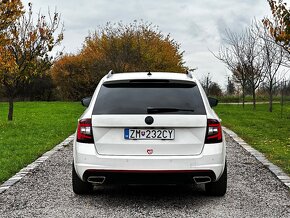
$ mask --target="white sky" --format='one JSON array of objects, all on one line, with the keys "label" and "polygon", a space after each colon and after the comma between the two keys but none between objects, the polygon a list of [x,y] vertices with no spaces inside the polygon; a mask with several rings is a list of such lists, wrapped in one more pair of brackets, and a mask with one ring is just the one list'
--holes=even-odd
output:
[{"label": "white sky", "polygon": [[34,12],[38,12],[40,8],[43,14],[47,13],[49,7],[52,11],[56,8],[61,15],[65,26],[64,39],[62,45],[66,53],[75,53],[81,49],[83,41],[90,31],[94,30],[100,25],[105,25],[107,21],[114,22],[123,21],[123,23],[129,23],[135,20],[142,20],[147,21],[159,26],[159,29],[165,34],[170,33],[172,38],[181,44],[181,50],[185,51],[184,56],[184,60],[189,68],[199,68],[195,73],[198,78],[201,78],[208,73],[211,73],[213,81],[217,82],[224,88],[228,77],[230,73],[224,64],[217,60],[209,51],[217,52],[221,44],[223,32],[227,27],[234,31],[239,31],[249,25],[254,18],[259,19],[270,15],[270,11],[267,0],[122,0],[85,0],[81,1],[75,0],[22,0],[25,6],[32,1]]}]

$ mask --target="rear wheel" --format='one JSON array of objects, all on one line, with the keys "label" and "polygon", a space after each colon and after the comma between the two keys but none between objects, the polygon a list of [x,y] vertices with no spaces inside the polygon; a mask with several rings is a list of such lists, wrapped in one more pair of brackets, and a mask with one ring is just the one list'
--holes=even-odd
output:
[{"label": "rear wheel", "polygon": [[82,181],[77,174],[74,167],[74,164],[72,164],[72,182],[73,190],[75,194],[87,194],[92,192],[93,191],[93,187],[90,183]]},{"label": "rear wheel", "polygon": [[226,163],[223,174],[221,176],[218,181],[207,183],[205,185],[205,189],[207,194],[213,196],[224,196],[226,192],[227,186],[227,165]]}]

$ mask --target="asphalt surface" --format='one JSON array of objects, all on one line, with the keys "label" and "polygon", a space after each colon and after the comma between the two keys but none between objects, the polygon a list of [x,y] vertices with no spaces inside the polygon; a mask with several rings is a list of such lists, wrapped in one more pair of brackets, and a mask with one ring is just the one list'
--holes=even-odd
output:
[{"label": "asphalt surface", "polygon": [[0,195],[0,217],[121,217],[286,217],[290,217],[290,191],[266,169],[258,162],[231,139],[227,138],[228,173],[228,190],[226,196],[222,197],[210,197],[205,195],[203,186],[120,186],[98,187],[92,195],[82,196],[77,196],[72,192],[71,179],[72,146],[67,147],[56,153],[49,159],[25,177],[18,183]]}]

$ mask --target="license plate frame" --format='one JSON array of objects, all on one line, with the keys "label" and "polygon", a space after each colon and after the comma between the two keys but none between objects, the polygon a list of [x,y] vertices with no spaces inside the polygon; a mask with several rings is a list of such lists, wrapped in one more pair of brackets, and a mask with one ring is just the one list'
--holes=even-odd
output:
[{"label": "license plate frame", "polygon": [[174,140],[175,138],[175,129],[169,128],[148,129],[131,128],[124,128],[124,139],[127,140]]}]

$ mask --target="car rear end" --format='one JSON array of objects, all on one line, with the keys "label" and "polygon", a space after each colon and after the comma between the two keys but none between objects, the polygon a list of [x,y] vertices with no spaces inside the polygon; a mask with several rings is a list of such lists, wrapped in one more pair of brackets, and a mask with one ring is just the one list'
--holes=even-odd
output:
[{"label": "car rear end", "polygon": [[153,73],[126,73],[103,78],[96,90],[89,106],[79,121],[78,129],[74,143],[74,168],[81,181],[93,184],[128,183],[147,183],[151,184],[158,183],[207,183],[217,181],[222,174],[225,166],[225,146],[219,119],[210,107],[204,92],[198,81],[185,74]]}]

